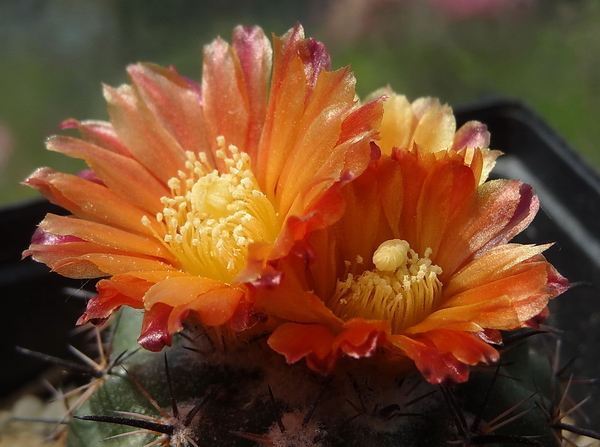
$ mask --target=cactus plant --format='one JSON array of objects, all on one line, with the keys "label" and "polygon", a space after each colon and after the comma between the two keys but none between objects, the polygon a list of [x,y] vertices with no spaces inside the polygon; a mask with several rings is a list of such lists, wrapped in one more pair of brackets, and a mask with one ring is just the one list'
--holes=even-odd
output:
[{"label": "cactus plant", "polygon": [[86,161],[91,168],[74,177],[43,167],[25,181],[74,216],[46,216],[26,253],[64,276],[102,279],[78,324],[108,325],[110,359],[91,387],[90,398],[70,409],[68,446],[92,446],[107,438],[114,445],[147,446],[237,446],[262,444],[270,446],[463,445],[548,445],[562,438],[558,416],[542,410],[557,404],[553,370],[525,345],[511,344],[512,331],[538,327],[547,315],[547,302],[567,289],[567,282],[540,254],[549,247],[507,243],[530,223],[540,205],[530,187],[516,180],[486,180],[500,152],[489,149],[489,134],[483,124],[471,121],[457,130],[451,109],[432,97],[410,101],[388,89],[376,92],[363,105],[354,98],[354,79],[348,69],[329,71],[330,60],[323,44],[306,38],[299,24],[271,46],[259,28],[236,28],[231,46],[219,39],[205,49],[205,66],[201,85],[161,67],[143,63],[128,68],[133,85],[105,89],[111,123],[66,120],[63,127],[79,129],[82,139],[60,136],[48,139],[48,148]]},{"label": "cactus plant", "polygon": [[[289,366],[258,339],[250,346],[233,348],[225,354],[204,337],[186,330],[185,336],[179,337],[166,354],[138,351],[124,362],[120,371],[112,374],[70,421],[69,446],[92,445],[125,432],[129,435],[109,441],[114,445],[144,446],[160,440],[166,445],[245,445],[301,446],[306,445],[446,445],[449,440],[462,445],[496,444],[501,445],[553,445],[552,430],[543,413],[537,410],[535,402],[543,399],[547,405],[554,386],[549,382],[553,374],[546,360],[524,345],[506,354],[506,366],[474,372],[468,383],[448,389],[426,383],[417,373],[397,375],[374,368],[349,368],[325,378],[316,374],[302,364]],[[114,340],[114,353],[135,350],[140,316],[126,308],[119,319]],[[518,415],[516,419],[502,427],[502,422]],[[467,421],[466,429],[460,425],[461,417]],[[505,411],[510,412],[496,421]]]}]

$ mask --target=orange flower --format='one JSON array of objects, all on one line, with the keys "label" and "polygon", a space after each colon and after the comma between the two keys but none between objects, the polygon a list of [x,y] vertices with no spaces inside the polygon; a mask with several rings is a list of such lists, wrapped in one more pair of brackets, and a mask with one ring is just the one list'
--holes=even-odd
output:
[{"label": "orange flower", "polygon": [[472,121],[456,131],[451,109],[432,99],[420,99],[409,105],[405,98],[389,93],[381,129],[381,157],[373,162],[363,175],[343,189],[347,209],[338,223],[310,234],[303,257],[299,246],[288,256],[273,263],[273,275],[278,276],[279,288],[268,288],[266,278],[255,283],[253,297],[259,307],[269,316],[274,329],[268,341],[270,346],[292,363],[304,358],[311,368],[322,373],[329,373],[341,357],[361,358],[375,355],[400,367],[412,361],[430,383],[453,383],[467,381],[470,365],[498,360],[498,352],[488,344],[501,342],[499,330],[511,330],[535,324],[545,315],[548,300],[563,292],[569,285],[540,254],[549,246],[521,245],[507,242],[529,225],[538,209],[538,200],[528,185],[512,180],[484,181],[498,153],[488,150],[489,135],[484,125]]},{"label": "orange flower", "polygon": [[172,70],[144,63],[128,67],[132,85],[104,89],[111,123],[68,120],[63,127],[78,127],[82,140],[59,135],[48,139],[48,149],[85,160],[91,169],[77,176],[42,167],[24,182],[40,191],[46,198],[70,211],[73,216],[46,215],[25,254],[50,266],[56,273],[75,278],[106,277],[97,284],[98,295],[90,301],[79,323],[90,321],[101,325],[122,304],[146,310],[139,343],[151,350],[160,350],[182,326],[182,320],[192,311],[208,326],[228,324],[239,331],[248,323],[249,306],[243,281],[256,279],[266,261],[286,255],[297,240],[338,220],[343,210],[340,187],[366,170],[371,156],[370,142],[381,120],[382,106],[378,99],[360,108],[355,98],[355,80],[347,68],[329,72],[330,57],[322,44],[305,37],[299,24],[279,39],[275,37],[273,50],[261,29],[236,27],[231,46],[219,38],[205,48],[202,84],[197,84]]}]

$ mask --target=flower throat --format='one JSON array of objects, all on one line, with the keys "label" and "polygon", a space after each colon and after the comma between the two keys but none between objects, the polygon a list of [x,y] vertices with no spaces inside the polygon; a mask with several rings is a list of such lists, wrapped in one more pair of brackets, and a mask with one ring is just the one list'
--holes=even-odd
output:
[{"label": "flower throat", "polygon": [[433,264],[429,258],[433,251],[428,247],[421,259],[405,240],[393,239],[382,243],[375,252],[373,256],[374,269],[364,272],[356,278],[349,273],[345,281],[338,280],[335,293],[329,302],[329,307],[336,315],[344,320],[357,317],[367,319],[387,320],[391,323],[392,333],[400,333],[405,329],[421,321],[440,306],[442,285],[438,278],[442,271],[440,267]]},{"label": "flower throat", "polygon": [[[272,204],[260,189],[251,168],[249,156],[231,144],[226,151],[224,137],[217,137],[219,149],[216,153],[225,166],[224,173],[214,169],[208,161],[205,153],[185,152],[188,159],[185,166],[188,172],[179,171],[178,176],[170,179],[168,183],[172,195],[162,197],[163,211],[156,214],[156,220],[164,225],[164,237],[157,236],[181,264],[181,268],[188,273],[231,283],[246,264],[249,244],[256,242],[274,242],[279,230],[279,223]],[[151,221],[145,216],[142,222],[149,227]]]}]

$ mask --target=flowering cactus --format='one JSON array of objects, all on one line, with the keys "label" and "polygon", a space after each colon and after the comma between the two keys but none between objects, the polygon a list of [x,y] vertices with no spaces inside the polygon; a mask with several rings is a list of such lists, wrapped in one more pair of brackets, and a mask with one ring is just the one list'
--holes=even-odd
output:
[{"label": "flowering cactus", "polygon": [[[486,180],[500,152],[490,149],[486,125],[471,121],[457,130],[452,110],[431,97],[410,101],[388,89],[376,92],[363,104],[356,99],[354,78],[348,68],[330,71],[330,58],[322,43],[306,39],[299,24],[270,45],[260,28],[235,28],[231,46],[219,38],[205,48],[202,83],[198,84],[174,71],[145,63],[128,67],[132,85],[104,89],[111,122],[66,120],[62,127],[80,129],[81,139],[57,135],[48,140],[48,149],[86,160],[90,169],[73,176],[42,167],[25,181],[73,216],[46,215],[25,254],[72,278],[102,278],[78,324],[113,325],[110,350],[114,361],[84,405],[73,409],[68,445],[91,446],[108,437],[113,445],[164,446],[442,445],[452,440],[461,445],[502,444],[546,445],[554,430],[543,411],[528,412],[509,424],[502,412],[518,412],[535,407],[533,395],[538,392],[544,407],[551,405],[552,371],[535,364],[535,356],[522,349],[503,354],[503,332],[538,326],[547,316],[547,302],[567,289],[568,283],[541,255],[549,246],[522,245],[508,242],[531,222],[540,205],[529,186],[515,180]],[[519,357],[517,364],[506,366],[500,355]],[[515,373],[523,382],[511,383],[501,376]],[[549,378],[532,382],[528,377],[539,374]]]}]

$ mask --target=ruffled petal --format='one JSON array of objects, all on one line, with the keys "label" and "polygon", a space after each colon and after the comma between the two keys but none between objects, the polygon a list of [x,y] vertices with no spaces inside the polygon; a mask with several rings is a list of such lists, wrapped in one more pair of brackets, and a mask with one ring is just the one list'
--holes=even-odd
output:
[{"label": "ruffled petal", "polygon": [[323,302],[318,296],[311,292],[301,273],[305,269],[300,269],[301,265],[306,265],[306,261],[292,254],[277,265],[276,270],[279,274],[279,281],[274,287],[270,287],[270,283],[260,282],[255,284],[252,289],[252,299],[256,304],[258,310],[272,316],[298,323],[318,323],[335,329],[341,328],[342,323]]},{"label": "ruffled petal", "polygon": [[456,359],[464,363],[471,365],[475,365],[479,363],[488,363],[497,361],[500,358],[498,352],[490,345],[472,334],[466,332],[444,329],[436,329],[420,335],[420,337],[427,337],[439,349],[444,352],[451,352]]},{"label": "ruffled petal", "polygon": [[370,357],[376,352],[377,348],[385,343],[391,331],[390,324],[386,321],[369,321],[362,319],[351,319],[344,324],[344,331],[337,336],[333,348],[334,352],[340,350],[346,354],[354,358]]},{"label": "ruffled petal", "polygon": [[288,364],[293,364],[305,357],[308,366],[312,369],[322,374],[327,374],[333,369],[337,357],[332,348],[335,336],[329,329],[324,326],[316,324],[309,324],[285,323],[277,327],[269,338],[268,343],[273,350],[284,355]]},{"label": "ruffled petal", "polygon": [[168,330],[172,333],[178,332],[183,328],[181,322],[189,311],[195,311],[203,323],[209,326],[217,326],[226,323],[233,315],[237,306],[244,294],[242,290],[216,280],[189,275],[179,277],[167,278],[159,282],[150,288],[144,297],[144,304],[146,309],[150,309],[158,303],[166,304],[174,309],[168,320]]},{"label": "ruffled petal", "polygon": [[392,343],[403,351],[406,356],[413,360],[417,368],[428,382],[434,384],[440,384],[448,386],[464,382],[468,379],[470,369],[468,365],[460,361],[450,352],[444,352],[431,345],[431,342],[426,339],[422,340],[417,340],[401,335],[396,336],[392,336]]},{"label": "ruffled petal", "polygon": [[112,313],[124,305],[139,309],[143,308],[143,304],[142,297],[154,283],[129,275],[120,275],[112,278],[99,281],[96,286],[98,294],[90,300],[87,304],[86,310],[77,322],[78,326],[89,321],[96,325],[101,325],[109,318]]},{"label": "ruffled petal", "polygon": [[168,321],[173,307],[158,302],[155,306],[145,311],[140,335],[137,340],[140,345],[146,349],[153,352],[158,352],[166,346],[171,346],[173,335],[168,329]]},{"label": "ruffled petal", "polygon": [[403,351],[408,357],[412,359],[424,378],[430,383],[449,385],[465,382],[469,375],[469,366],[482,362],[486,363],[497,361],[499,354],[493,347],[471,334],[458,331],[440,329],[421,334],[415,339],[401,335],[391,336],[392,343]]}]

